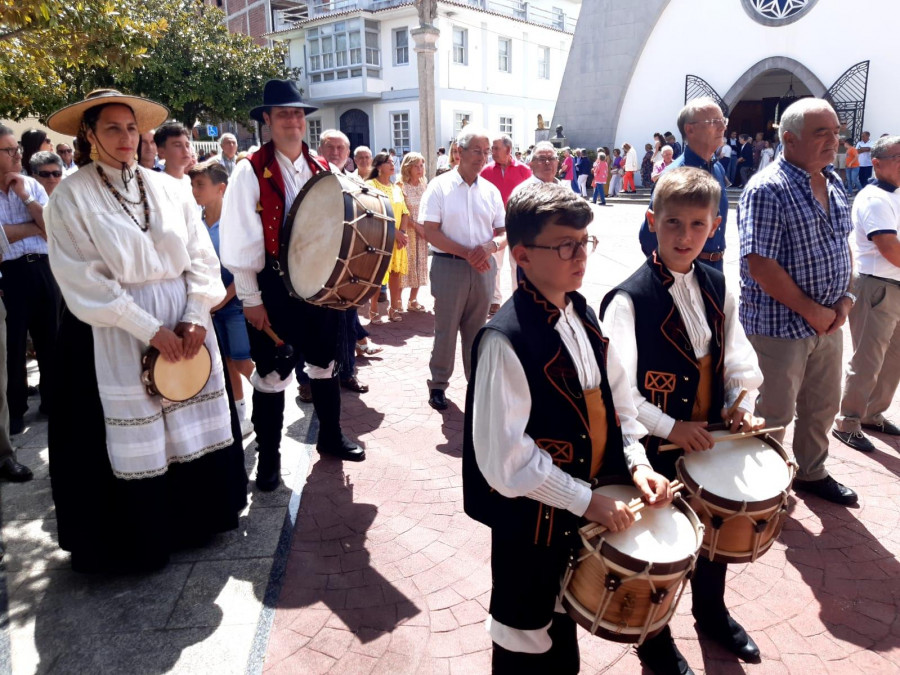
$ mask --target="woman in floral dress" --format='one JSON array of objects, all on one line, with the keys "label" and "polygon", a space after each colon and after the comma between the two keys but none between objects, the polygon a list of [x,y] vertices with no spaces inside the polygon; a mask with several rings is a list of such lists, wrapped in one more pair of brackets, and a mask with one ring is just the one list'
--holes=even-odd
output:
[{"label": "woman in floral dress", "polygon": [[409,287],[410,293],[407,307],[408,311],[422,312],[426,309],[417,299],[419,288],[427,285],[428,275],[428,251],[423,226],[419,221],[418,213],[420,202],[426,188],[427,181],[424,175],[424,158],[419,152],[410,152],[404,156],[401,166],[401,180],[398,184],[402,190],[409,213],[408,246],[408,272],[400,276],[401,289]]}]

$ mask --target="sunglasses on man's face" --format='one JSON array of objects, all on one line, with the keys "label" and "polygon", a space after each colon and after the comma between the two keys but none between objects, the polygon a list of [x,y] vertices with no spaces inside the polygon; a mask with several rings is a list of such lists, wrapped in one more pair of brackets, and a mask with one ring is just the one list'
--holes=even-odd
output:
[{"label": "sunglasses on man's face", "polygon": [[48,179],[46,178],[61,178],[64,172],[57,170],[53,171],[38,171],[37,174],[40,178]]}]

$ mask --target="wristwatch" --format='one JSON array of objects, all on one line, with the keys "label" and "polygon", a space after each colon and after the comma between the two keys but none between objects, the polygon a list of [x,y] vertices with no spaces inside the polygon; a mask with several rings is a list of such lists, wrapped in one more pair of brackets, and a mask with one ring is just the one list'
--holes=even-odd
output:
[{"label": "wristwatch", "polygon": [[27,206],[36,201],[35,197],[33,195],[29,195],[27,199],[22,202],[24,206],[28,207]]},{"label": "wristwatch", "polygon": [[855,305],[857,298],[858,297],[849,291],[845,291],[842,295],[841,298],[846,297],[850,299],[851,301],[851,305]]}]

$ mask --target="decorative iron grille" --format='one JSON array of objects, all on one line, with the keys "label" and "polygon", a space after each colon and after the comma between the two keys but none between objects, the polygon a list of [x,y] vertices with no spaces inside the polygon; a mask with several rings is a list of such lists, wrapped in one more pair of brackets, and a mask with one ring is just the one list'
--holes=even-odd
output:
[{"label": "decorative iron grille", "polygon": [[712,98],[722,110],[724,116],[729,116],[729,111],[728,107],[713,87],[700,77],[692,75],[687,75],[685,85],[685,104],[689,101],[697,98],[706,97]]},{"label": "decorative iron grille", "polygon": [[824,97],[832,104],[842,124],[846,126],[848,134],[852,137],[854,141],[858,141],[863,129],[868,70],[870,62],[867,60],[854,65],[842,74],[828,90]]}]

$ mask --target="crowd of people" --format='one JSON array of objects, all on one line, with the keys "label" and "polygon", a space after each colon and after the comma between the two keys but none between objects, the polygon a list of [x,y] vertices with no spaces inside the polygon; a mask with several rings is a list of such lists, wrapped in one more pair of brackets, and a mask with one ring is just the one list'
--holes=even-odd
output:
[{"label": "crowd of people", "polygon": [[[844,506],[856,503],[858,495],[827,472],[828,433],[860,452],[876,449],[862,430],[900,436],[900,429],[884,416],[898,384],[896,327],[900,321],[899,136],[846,141],[848,171],[859,168],[856,201],[833,168],[841,123],[826,100],[802,99],[783,112],[777,150],[743,136],[723,139],[729,121],[711,98],[689,101],[675,119],[684,147],[669,133],[657,134],[640,161],[635,147],[599,148],[593,163],[586,152],[541,142],[518,154],[509,136],[468,125],[438,157],[437,176],[426,176],[423,155],[355,147],[340,130],[325,130],[314,152],[304,140],[310,106],[292,81],[270,80],[251,116],[268,129],[272,140],[246,154],[227,133],[217,155],[197,161],[188,128],[169,120],[165,106],[113,90],[99,90],[49,116],[48,127],[75,140],[54,149],[43,131],[27,131],[21,141],[0,125],[0,279],[6,316],[0,323],[0,479],[27,481],[32,472],[17,461],[8,436],[22,433],[29,395],[40,394],[40,411],[49,416],[50,472],[61,542],[77,571],[147,571],[165,565],[171,552],[235,527],[248,498],[242,438],[256,432],[256,489],[269,492],[280,485],[285,396],[296,376],[298,400],[312,403],[319,422],[317,452],[346,461],[365,461],[365,451],[341,429],[341,388],[365,394],[354,360],[379,353],[368,330],[402,322],[406,313],[426,311],[418,295],[426,287],[433,298],[434,331],[426,404],[444,411],[460,340],[467,393],[462,472],[465,512],[492,528],[492,596],[488,628],[494,644],[494,672],[578,672],[575,622],[554,609],[579,522],[585,518],[617,533],[635,521],[626,504],[591,491],[595,477],[625,477],[654,508],[669,504],[678,452],[659,454],[665,440],[691,453],[711,449],[710,422],[741,432],[794,423],[795,489]],[[306,302],[287,287],[282,267],[288,214],[302,192],[333,173],[380,197],[391,206],[394,248],[365,314]],[[578,290],[597,239],[586,231],[595,214],[588,202],[636,189],[635,172],[655,189],[638,238],[647,262],[605,296],[596,313]],[[724,606],[727,565],[701,558],[691,580],[697,629],[748,662],[760,659],[760,649]],[[177,402],[155,393],[147,354],[186,367],[207,354],[208,371],[194,394]],[[722,271],[728,215],[726,188],[737,175],[744,185],[739,210],[741,288],[727,288]],[[653,673],[691,673],[667,627],[637,649],[643,664]],[[28,392],[25,365],[29,332],[39,364],[39,392]],[[848,319],[855,350],[841,388],[842,326]],[[513,295],[504,304],[499,278],[507,258]],[[850,239],[856,249],[859,279],[853,281]],[[249,420],[243,391],[248,383],[253,394]]]}]

